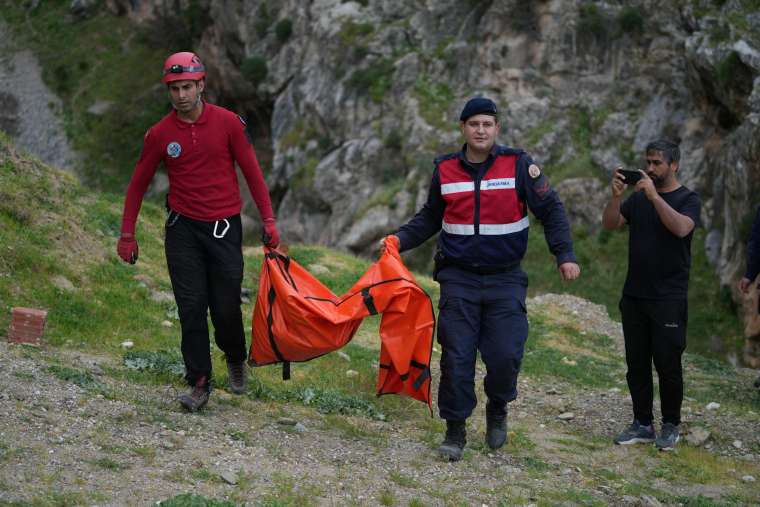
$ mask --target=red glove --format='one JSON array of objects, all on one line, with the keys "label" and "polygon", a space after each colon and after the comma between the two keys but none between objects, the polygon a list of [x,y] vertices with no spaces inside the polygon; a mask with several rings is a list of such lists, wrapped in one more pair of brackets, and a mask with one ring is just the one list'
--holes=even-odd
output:
[{"label": "red glove", "polygon": [[133,234],[123,232],[117,244],[117,253],[124,261],[131,264],[135,264],[137,260],[139,251],[138,244]]},{"label": "red glove", "polygon": [[276,227],[275,218],[268,218],[263,220],[263,229],[262,240],[267,247],[273,248],[277,248],[280,242],[280,236],[278,231]]}]

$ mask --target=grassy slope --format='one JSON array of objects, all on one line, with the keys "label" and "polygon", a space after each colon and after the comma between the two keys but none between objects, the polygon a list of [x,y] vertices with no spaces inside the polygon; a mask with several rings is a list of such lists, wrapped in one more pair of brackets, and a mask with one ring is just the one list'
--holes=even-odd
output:
[{"label": "grassy slope", "polygon": [[[108,376],[150,385],[180,384],[177,325],[168,329],[160,324],[174,313],[172,304],[152,302],[149,290],[170,290],[160,242],[163,214],[158,207],[148,204],[144,207],[138,232],[141,243],[141,258],[136,266],[125,265],[113,254],[122,198],[88,192],[69,176],[15,153],[5,137],[0,136],[0,312],[0,331],[8,328],[10,306],[42,307],[49,311],[47,334],[52,357],[58,347],[99,353],[143,362],[141,371],[123,366],[107,370]],[[584,434],[559,436],[516,423],[509,452],[536,477],[543,504],[567,501],[598,504],[593,488],[612,482],[626,482],[624,494],[652,494],[663,500],[675,501],[665,484],[700,481],[717,486],[732,482],[737,470],[758,474],[750,465],[691,447],[662,460],[644,450],[635,461],[642,465],[634,471],[609,471],[603,464],[611,447],[601,439]],[[296,404],[328,414],[333,428],[355,438],[363,435],[353,424],[331,414],[352,414],[362,417],[383,418],[408,425],[413,433],[434,447],[442,430],[442,422],[428,417],[425,406],[397,396],[373,397],[377,354],[377,319],[367,320],[355,342],[343,349],[351,356],[350,364],[335,353],[295,367],[292,382],[282,383],[278,366],[257,369],[248,396],[276,408]],[[612,385],[624,389],[624,363],[607,336],[587,335],[580,323],[558,315],[556,309],[544,308],[531,313],[531,334],[524,364],[524,378],[543,386],[558,385],[574,397],[595,389],[603,392]],[[726,365],[687,354],[687,372],[694,381],[687,386],[687,396],[697,407],[719,398],[730,415],[756,425],[760,401],[750,395],[747,381]],[[369,263],[319,247],[295,246],[290,254],[305,266],[316,263],[326,266],[330,272],[321,279],[337,293],[347,290]],[[538,437],[553,439],[563,463],[579,463],[593,479],[565,491],[552,488],[541,492],[542,479],[555,476],[558,469],[536,454],[549,443],[536,444]],[[89,386],[90,374],[62,363],[49,370],[63,380]],[[256,249],[247,249],[245,285],[253,290],[261,259]],[[748,495],[742,487],[723,497],[727,505],[747,503]],[[51,280],[63,275],[78,288],[73,291],[58,290]],[[422,285],[435,297],[437,288],[431,280],[420,276]],[[119,344],[126,339],[135,341],[134,351],[125,354]],[[221,355],[214,350],[215,371],[224,371]],[[714,428],[715,438],[724,442],[732,436]],[[467,459],[488,451],[474,445]],[[684,498],[691,505],[702,505],[701,496]],[[117,390],[102,391],[106,397],[120,398]],[[348,367],[359,372],[355,378],[344,375]],[[247,322],[253,306],[246,304],[243,309]],[[566,364],[561,358],[568,357],[578,365]],[[529,412],[543,408],[531,406]]]},{"label": "grassy slope", "polygon": [[[97,188],[108,190],[119,190],[125,187],[139,153],[143,136],[148,127],[164,114],[168,105],[163,90],[158,84],[156,66],[165,56],[166,50],[149,47],[144,34],[136,30],[125,17],[116,17],[102,9],[86,19],[76,19],[69,14],[70,2],[60,1],[42,2],[30,11],[24,1],[0,0],[0,17],[7,22],[19,43],[33,50],[39,60],[45,82],[62,100],[64,122],[67,134],[75,149],[86,156],[79,169]],[[97,101],[108,101],[112,104],[105,113],[98,115],[87,112]]]}]

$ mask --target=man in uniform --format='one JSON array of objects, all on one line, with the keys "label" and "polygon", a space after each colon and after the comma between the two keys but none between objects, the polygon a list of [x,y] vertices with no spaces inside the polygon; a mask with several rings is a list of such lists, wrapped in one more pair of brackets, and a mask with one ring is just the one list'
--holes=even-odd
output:
[{"label": "man in uniform", "polygon": [[186,370],[185,378],[192,390],[178,399],[189,412],[199,410],[208,402],[212,369],[207,316],[209,311],[214,326],[216,343],[225,354],[231,390],[238,394],[245,392],[247,382],[245,366],[246,350],[240,299],[243,272],[241,212],[242,205],[235,164],[240,166],[263,222],[265,242],[268,246],[277,247],[279,238],[268,190],[252,147],[245,132],[245,123],[242,118],[224,108],[207,103],[201,98],[205,85],[205,69],[198,56],[190,52],[180,52],[170,56],[164,63],[162,80],[166,85],[173,110],[146,132],[142,151],[126,193],[120,236],[117,247],[118,255],[126,262],[134,264],[138,256],[138,245],[135,235],[136,222],[143,198],[159,164],[163,162],[168,172],[169,192],[167,199],[168,216],[165,228],[165,253],[182,329],[182,352]]},{"label": "man in uniform", "polygon": [[[681,358],[686,346],[688,280],[691,256],[690,247],[694,228],[699,221],[701,203],[698,195],[678,182],[680,151],[678,145],[666,140],[658,140],[648,144],[645,150],[646,169],[639,172],[640,178],[635,184],[633,193],[622,203],[626,177],[617,170],[613,173],[610,198],[603,212],[602,225],[608,231],[627,225],[629,229],[628,271],[620,304],[625,344],[628,384],[632,400],[634,420],[630,426],[614,439],[616,444],[652,443],[662,450],[673,450],[679,439],[680,412],[683,396],[683,379]],[[652,361],[658,373],[663,425],[658,438],[653,425],[653,394]]]},{"label": "man in uniform", "polygon": [[459,125],[465,142],[461,150],[436,159],[427,201],[421,210],[395,233],[399,237],[401,251],[415,248],[442,229],[438,239],[435,277],[441,286],[438,337],[442,350],[438,403],[440,416],[447,422],[446,436],[438,451],[446,460],[460,460],[466,443],[466,421],[477,404],[474,386],[476,355],[479,350],[487,371],[484,386],[488,401],[486,407],[486,442],[494,450],[505,444],[507,432],[507,403],[517,398],[517,380],[528,332],[525,302],[528,280],[519,264],[527,249],[529,220],[527,214],[529,208],[543,224],[549,249],[557,259],[559,273],[563,280],[574,280],[580,273],[573,251],[569,225],[562,203],[539,168],[523,150],[497,145],[495,141],[500,128],[496,104],[490,99],[479,97],[468,100],[461,113]]}]

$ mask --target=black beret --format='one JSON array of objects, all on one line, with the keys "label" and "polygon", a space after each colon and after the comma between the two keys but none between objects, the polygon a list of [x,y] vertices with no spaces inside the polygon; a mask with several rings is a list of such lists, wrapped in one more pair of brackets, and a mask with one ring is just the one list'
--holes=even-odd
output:
[{"label": "black beret", "polygon": [[460,121],[465,121],[472,116],[480,114],[485,114],[497,117],[498,115],[496,104],[490,99],[483,97],[476,97],[469,100],[465,105],[460,115]]}]

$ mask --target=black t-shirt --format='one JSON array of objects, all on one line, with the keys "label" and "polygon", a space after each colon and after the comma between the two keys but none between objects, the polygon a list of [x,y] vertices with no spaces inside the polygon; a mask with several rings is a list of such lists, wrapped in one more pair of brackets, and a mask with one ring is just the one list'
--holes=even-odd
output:
[{"label": "black t-shirt", "polygon": [[[622,203],[621,213],[629,225],[629,253],[627,278],[623,290],[623,295],[644,299],[665,300],[686,299],[687,295],[693,231],[683,238],[679,238],[668,230],[661,221],[653,205],[643,191],[634,193]],[[689,217],[694,221],[695,227],[699,225],[701,202],[698,194],[682,186],[673,191],[659,194],[666,203],[679,213]]]}]

